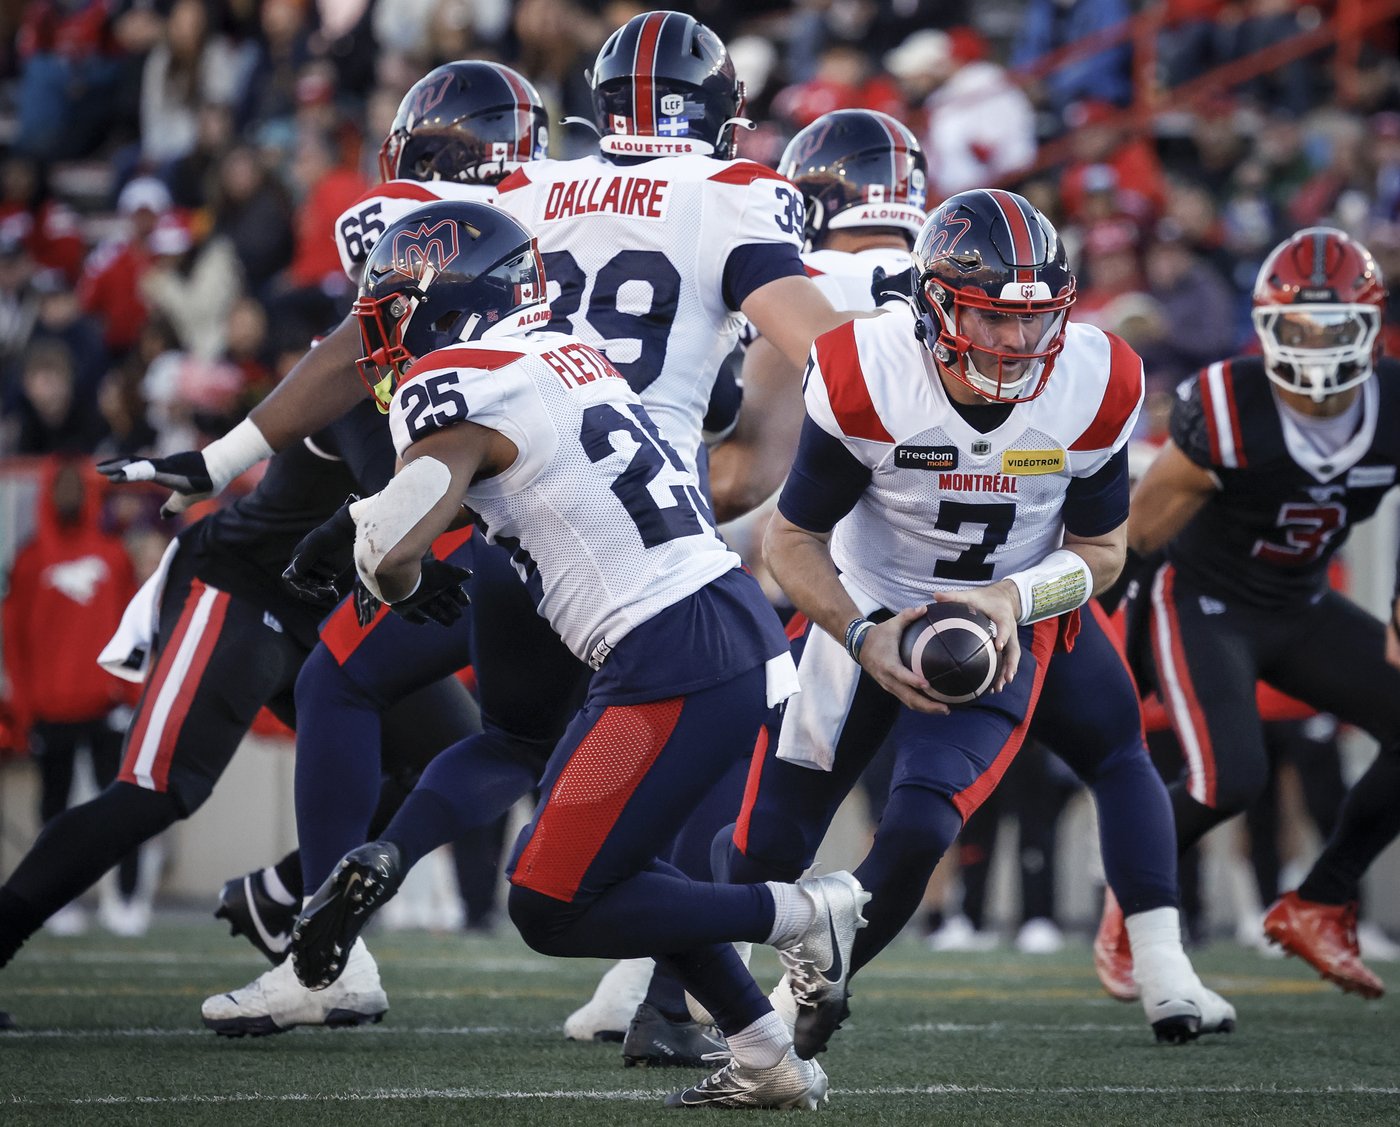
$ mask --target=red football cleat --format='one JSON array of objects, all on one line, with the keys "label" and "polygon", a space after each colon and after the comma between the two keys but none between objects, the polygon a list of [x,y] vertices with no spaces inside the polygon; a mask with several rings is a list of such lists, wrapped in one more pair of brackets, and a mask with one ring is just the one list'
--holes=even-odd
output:
[{"label": "red football cleat", "polygon": [[1263,927],[1267,937],[1286,951],[1307,961],[1323,976],[1347,992],[1355,992],[1368,999],[1379,999],[1384,993],[1384,983],[1362,963],[1356,934],[1357,904],[1333,905],[1301,899],[1295,892],[1288,892],[1273,905],[1265,916]]},{"label": "red football cleat", "polygon": [[1095,969],[1104,988],[1115,999],[1126,1002],[1138,1000],[1140,991],[1134,978],[1132,953],[1122,911],[1111,889],[1106,886],[1103,914],[1093,945],[1093,958]]}]

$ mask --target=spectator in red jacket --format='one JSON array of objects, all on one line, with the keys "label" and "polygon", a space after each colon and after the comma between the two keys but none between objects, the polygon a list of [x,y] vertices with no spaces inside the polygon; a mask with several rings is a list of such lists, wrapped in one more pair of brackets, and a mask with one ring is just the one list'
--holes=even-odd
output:
[{"label": "spectator in red jacket", "polygon": [[[36,533],[16,556],[3,606],[3,655],[10,710],[18,729],[25,732],[40,773],[40,817],[45,823],[66,809],[78,752],[87,749],[99,788],[113,781],[120,764],[124,707],[131,688],[97,665],[97,654],[114,631],[136,587],[132,564],[120,538],[101,529],[102,482],[85,461],[56,458],[45,461],[38,503]],[[138,864],[134,855],[121,863],[121,901],[104,907],[103,922],[119,932],[144,931],[143,910],[130,899],[137,886]]]},{"label": "spectator in red jacket", "polygon": [[85,310],[101,319],[104,325],[104,342],[114,359],[119,359],[134,346],[150,313],[141,293],[141,280],[152,266],[153,256],[147,242],[160,220],[172,207],[169,192],[161,181],[147,176],[127,182],[118,199],[118,211],[130,225],[127,239],[100,246],[89,258],[79,288],[79,297]]}]

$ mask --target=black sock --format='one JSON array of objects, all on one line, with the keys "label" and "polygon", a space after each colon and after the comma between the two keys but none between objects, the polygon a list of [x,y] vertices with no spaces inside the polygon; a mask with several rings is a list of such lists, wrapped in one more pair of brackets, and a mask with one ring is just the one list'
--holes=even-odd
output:
[{"label": "black sock", "polygon": [[42,926],[46,916],[5,887],[0,887],[0,967],[5,966],[13,957],[28,938]]},{"label": "black sock", "polygon": [[1388,748],[1382,750],[1370,768],[1350,789],[1340,811],[1337,825],[1319,858],[1297,891],[1302,899],[1328,904],[1342,904],[1357,899],[1360,879],[1372,862],[1400,833],[1400,749]]},{"label": "black sock", "polygon": [[1184,783],[1178,782],[1168,787],[1177,837],[1178,855],[1185,852],[1210,830],[1230,816],[1221,813],[1198,802],[1189,796]]},{"label": "black sock", "polygon": [[[130,852],[184,816],[174,797],[117,781],[88,802],[63,812],[46,824],[35,843],[8,880],[4,888],[39,917],[19,939],[21,943],[49,917],[83,893]],[[25,926],[29,916],[16,916],[15,927]]]},{"label": "black sock", "polygon": [[273,866],[274,871],[288,893],[294,896],[298,908],[304,895],[303,882],[299,851],[292,851]]}]

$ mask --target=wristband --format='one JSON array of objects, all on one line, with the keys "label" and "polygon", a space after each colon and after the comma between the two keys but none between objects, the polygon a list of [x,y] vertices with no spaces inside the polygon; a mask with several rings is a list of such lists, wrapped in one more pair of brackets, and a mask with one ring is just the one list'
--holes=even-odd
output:
[{"label": "wristband", "polygon": [[845,632],[844,648],[850,657],[859,664],[859,655],[866,635],[875,624],[868,618],[861,616],[852,620]]},{"label": "wristband", "polygon": [[202,449],[206,470],[213,485],[213,492],[218,493],[239,475],[263,460],[272,456],[274,452],[257,426],[251,419],[244,419],[226,434],[210,443]]},{"label": "wristband", "polygon": [[1083,606],[1089,600],[1093,587],[1092,574],[1086,562],[1075,552],[1064,548],[1051,553],[1035,566],[1006,576],[1018,589],[1021,609],[1017,624],[1026,625],[1063,614]]}]

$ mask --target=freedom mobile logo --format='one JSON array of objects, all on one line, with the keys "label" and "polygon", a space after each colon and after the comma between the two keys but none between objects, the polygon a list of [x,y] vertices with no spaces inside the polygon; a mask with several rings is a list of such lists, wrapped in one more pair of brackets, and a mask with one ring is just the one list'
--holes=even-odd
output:
[{"label": "freedom mobile logo", "polygon": [[924,470],[946,471],[954,469],[958,466],[958,449],[954,446],[921,446],[899,445],[895,451],[895,464],[897,468],[908,468]]}]

